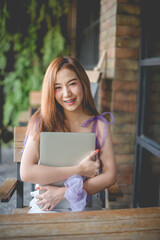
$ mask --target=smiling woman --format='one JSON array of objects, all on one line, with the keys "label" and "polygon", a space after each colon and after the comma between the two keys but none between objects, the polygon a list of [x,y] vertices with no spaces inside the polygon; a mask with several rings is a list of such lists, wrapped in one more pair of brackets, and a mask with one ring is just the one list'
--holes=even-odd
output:
[{"label": "smiling woman", "polygon": [[[46,191],[44,193],[39,195],[34,198],[35,210],[32,204],[31,212],[37,211],[38,207],[38,212],[56,210],[57,206],[64,201],[70,201],[67,194],[70,190],[78,206],[81,199],[83,202],[83,206],[78,208],[78,210],[84,210],[87,205],[89,196],[99,192],[115,183],[116,179],[116,166],[112,144],[110,127],[103,114],[101,115],[97,112],[91,92],[90,87],[90,83],[86,73],[81,64],[75,59],[71,57],[59,57],[53,60],[47,69],[42,86],[42,91],[41,106],[32,117],[29,123],[26,135],[27,140],[22,157],[21,164],[20,174],[23,181],[35,183],[42,185],[48,185],[39,189]],[[40,139],[40,132],[81,132],[96,133],[96,150],[92,152],[77,165],[69,167],[54,167],[39,165]],[[53,184],[57,182],[66,180],[68,178],[66,185],[62,187],[53,186],[49,186],[49,184]],[[77,187],[73,193],[71,190],[75,182]],[[99,174],[99,168],[100,164],[102,169],[101,173]],[[101,208],[101,203],[98,203],[97,209]],[[43,205],[42,210],[37,206]],[[96,161],[92,160],[96,155]],[[39,200],[35,203],[36,198]],[[70,206],[72,210],[72,202]]]},{"label": "smiling woman", "polygon": [[80,80],[75,72],[69,69],[63,69],[59,71],[56,78],[55,87],[55,99],[63,108],[66,115],[67,111],[79,111],[83,112],[82,104],[83,96],[83,89],[82,84]]}]

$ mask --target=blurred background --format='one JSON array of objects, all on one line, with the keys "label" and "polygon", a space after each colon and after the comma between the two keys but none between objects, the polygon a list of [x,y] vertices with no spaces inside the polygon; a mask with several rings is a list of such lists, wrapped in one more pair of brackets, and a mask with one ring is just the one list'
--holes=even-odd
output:
[{"label": "blurred background", "polygon": [[[38,106],[37,94],[31,107],[32,92],[40,93],[44,73],[49,63],[56,57],[68,55],[76,57],[82,64],[86,70],[93,70],[97,64],[103,52],[106,51],[106,56],[101,69],[102,75],[99,85],[97,101],[98,112],[111,111],[115,118],[115,123],[112,127],[113,141],[117,164],[118,177],[117,181],[123,193],[123,197],[110,204],[110,208],[122,208],[156,206],[160,204],[160,77],[160,35],[158,28],[160,17],[158,10],[158,0],[151,1],[137,0],[38,0],[0,0],[0,7],[0,175],[1,184],[6,177],[16,176],[16,167],[13,161],[13,126],[26,126],[30,116]],[[0,212],[7,212],[7,203],[0,203]],[[25,184],[27,195],[29,197],[30,185]],[[31,198],[27,197],[27,202]]]}]

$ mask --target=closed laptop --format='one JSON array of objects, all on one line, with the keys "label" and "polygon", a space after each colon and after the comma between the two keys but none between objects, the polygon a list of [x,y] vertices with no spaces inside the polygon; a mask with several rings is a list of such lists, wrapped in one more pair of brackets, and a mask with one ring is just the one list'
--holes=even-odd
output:
[{"label": "closed laptop", "polygon": [[[48,166],[62,167],[66,167],[76,165],[80,163],[89,153],[95,150],[95,145],[96,137],[95,133],[81,133],[61,132],[42,132],[40,136],[40,164]],[[56,183],[54,183],[54,185],[61,186],[63,186],[64,181]]]}]

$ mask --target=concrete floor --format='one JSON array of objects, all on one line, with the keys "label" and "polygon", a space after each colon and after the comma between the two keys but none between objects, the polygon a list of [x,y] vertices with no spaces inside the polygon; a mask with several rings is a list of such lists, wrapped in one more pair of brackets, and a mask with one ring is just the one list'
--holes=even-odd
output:
[{"label": "concrete floor", "polygon": [[[16,178],[16,165],[17,164],[13,163],[13,147],[12,145],[9,147],[2,147],[1,151],[1,155],[0,172],[0,186],[6,178],[12,178],[12,177]],[[0,201],[0,214],[11,214],[14,208],[16,208],[16,191],[8,203],[1,203]],[[24,205],[27,206],[28,206],[29,202],[31,199],[30,194],[31,188],[31,184],[29,183],[25,183],[24,186]]]}]

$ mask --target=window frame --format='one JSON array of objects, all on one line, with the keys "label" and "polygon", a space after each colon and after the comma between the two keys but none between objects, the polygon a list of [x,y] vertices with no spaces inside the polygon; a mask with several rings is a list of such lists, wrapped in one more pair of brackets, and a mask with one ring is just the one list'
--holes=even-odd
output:
[{"label": "window frame", "polygon": [[[145,135],[145,120],[144,122],[146,112],[147,112],[147,76],[147,68],[155,66],[159,66],[160,68],[160,57],[148,57],[148,41],[149,35],[147,31],[147,28],[145,20],[145,14],[143,11],[145,2],[143,1],[142,0],[141,9],[141,23],[140,46],[139,66],[138,81],[138,86],[137,111],[136,128],[135,151],[134,166],[133,189],[133,207],[141,207],[140,199],[140,195],[142,179],[142,171],[143,171],[142,167],[143,149],[145,149],[152,154],[159,158],[160,158],[160,144],[149,137]],[[158,206],[160,206],[160,192],[159,190],[159,195]]]}]

